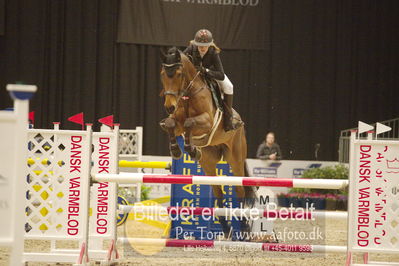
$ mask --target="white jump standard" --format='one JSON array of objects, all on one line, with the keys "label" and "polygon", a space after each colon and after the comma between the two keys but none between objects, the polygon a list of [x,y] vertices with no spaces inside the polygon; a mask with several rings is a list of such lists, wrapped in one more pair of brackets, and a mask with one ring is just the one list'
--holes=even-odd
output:
[{"label": "white jump standard", "polygon": [[26,183],[25,179],[26,175],[25,170],[22,166],[26,164],[26,157],[24,156],[26,151],[26,144],[28,125],[29,101],[36,91],[37,87],[33,85],[20,85],[8,84],[7,89],[14,101],[14,109],[11,111],[0,111],[0,151],[7,155],[2,157],[0,167],[0,214],[2,218],[0,222],[0,246],[7,246],[12,248],[9,259],[9,265],[21,265],[24,248],[24,235],[25,203],[24,201],[25,195],[24,187]]}]

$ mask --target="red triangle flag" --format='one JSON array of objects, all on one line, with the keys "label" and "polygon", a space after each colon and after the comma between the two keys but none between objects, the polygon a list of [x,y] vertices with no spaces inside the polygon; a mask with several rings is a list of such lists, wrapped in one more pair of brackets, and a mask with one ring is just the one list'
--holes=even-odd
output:
[{"label": "red triangle flag", "polygon": [[114,116],[112,115],[110,115],[99,119],[98,121],[101,123],[106,125],[112,128],[113,128],[114,124],[113,119],[114,121]]},{"label": "red triangle flag", "polygon": [[68,121],[70,121],[74,123],[80,124],[80,125],[84,126],[84,113],[82,112],[80,113],[79,113],[68,118]]},{"label": "red triangle flag", "polygon": [[31,124],[34,124],[35,120],[35,111],[31,111],[30,113],[29,111],[28,120],[30,120]]}]

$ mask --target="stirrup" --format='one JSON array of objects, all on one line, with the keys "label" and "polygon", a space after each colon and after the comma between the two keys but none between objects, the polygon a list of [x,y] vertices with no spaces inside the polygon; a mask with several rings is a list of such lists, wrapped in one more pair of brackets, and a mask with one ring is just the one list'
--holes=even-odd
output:
[{"label": "stirrup", "polygon": [[224,130],[227,132],[230,131],[235,130],[243,126],[244,124],[244,122],[240,119],[238,119],[234,117],[232,117],[229,122],[225,122],[224,126]]},{"label": "stirrup", "polygon": [[234,126],[231,119],[230,120],[229,122],[225,122],[223,126],[223,127],[226,132],[230,131],[235,130]]},{"label": "stirrup", "polygon": [[243,126],[244,124],[244,122],[240,119],[235,118],[237,117],[233,117],[232,120],[232,125],[234,129],[237,129]]}]

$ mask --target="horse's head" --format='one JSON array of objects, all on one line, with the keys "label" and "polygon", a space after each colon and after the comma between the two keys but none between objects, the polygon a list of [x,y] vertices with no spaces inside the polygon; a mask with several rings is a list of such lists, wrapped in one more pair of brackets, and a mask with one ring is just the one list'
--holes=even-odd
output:
[{"label": "horse's head", "polygon": [[187,83],[186,76],[184,72],[184,67],[182,57],[186,57],[175,47],[168,50],[167,54],[161,53],[162,64],[161,77],[161,81],[163,85],[163,89],[161,93],[165,98],[164,106],[168,114],[172,114],[176,110],[179,99],[182,95],[181,95],[185,85]]}]

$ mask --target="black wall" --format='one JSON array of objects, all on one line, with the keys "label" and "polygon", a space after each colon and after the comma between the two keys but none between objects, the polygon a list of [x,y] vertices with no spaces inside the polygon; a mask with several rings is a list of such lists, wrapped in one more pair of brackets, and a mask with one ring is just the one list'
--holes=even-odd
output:
[{"label": "black wall", "polygon": [[[254,157],[257,147],[268,130],[274,130],[286,159],[314,159],[314,144],[321,143],[320,159],[335,160],[337,156],[339,130],[356,126],[357,121],[373,122],[397,117],[399,113],[399,36],[396,32],[399,27],[399,0],[273,0],[271,14],[271,42],[267,51],[230,50],[222,52],[222,59],[226,72],[235,85],[235,106],[246,121],[250,157]],[[5,35],[0,37],[0,109],[12,104],[4,89],[6,84],[18,81],[39,85],[39,91],[33,99],[31,109],[36,111],[36,128],[50,128],[52,121],[62,121],[65,128],[76,129],[80,127],[65,121],[68,116],[83,111],[87,122],[92,122],[103,116],[114,113],[124,129],[144,125],[144,154],[167,155],[166,137],[158,126],[158,121],[165,117],[162,101],[158,96],[161,86],[159,80],[160,62],[158,56],[159,46],[119,44],[115,42],[117,33],[118,1],[100,0],[82,1],[78,0],[40,1],[5,0]]]}]

